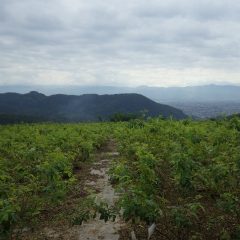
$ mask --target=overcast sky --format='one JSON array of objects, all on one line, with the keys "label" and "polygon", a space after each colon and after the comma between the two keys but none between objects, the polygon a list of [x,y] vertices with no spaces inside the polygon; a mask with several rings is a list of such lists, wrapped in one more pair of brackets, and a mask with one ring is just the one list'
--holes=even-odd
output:
[{"label": "overcast sky", "polygon": [[18,84],[59,85],[94,85],[135,86],[141,85],[158,86],[175,86],[200,85],[212,83],[223,84],[240,84],[240,0],[234,0],[122,0],[0,0],[0,85]]}]

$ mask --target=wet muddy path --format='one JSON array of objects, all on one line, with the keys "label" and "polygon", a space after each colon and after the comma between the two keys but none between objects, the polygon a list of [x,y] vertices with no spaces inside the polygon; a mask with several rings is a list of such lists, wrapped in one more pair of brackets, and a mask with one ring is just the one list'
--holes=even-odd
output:
[{"label": "wet muddy path", "polygon": [[[104,202],[108,204],[108,206],[113,206],[116,200],[117,200],[117,196],[110,182],[108,173],[109,169],[112,159],[118,156],[118,152],[116,152],[116,148],[113,142],[110,142],[108,147],[106,148],[105,152],[102,152],[99,158],[92,167],[90,173],[92,175],[91,180],[87,180],[85,183],[85,186],[87,189],[92,188],[97,192],[96,202]],[[123,224],[118,217],[115,221],[109,221],[105,222],[97,217],[97,218],[82,224],[79,229],[79,236],[78,240],[100,240],[98,239],[107,240],[116,240],[120,238],[118,232]]]}]

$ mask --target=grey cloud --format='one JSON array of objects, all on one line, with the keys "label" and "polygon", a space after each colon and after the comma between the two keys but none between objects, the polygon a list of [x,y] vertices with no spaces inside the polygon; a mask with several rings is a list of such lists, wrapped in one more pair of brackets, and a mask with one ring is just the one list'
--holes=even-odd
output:
[{"label": "grey cloud", "polygon": [[[240,25],[239,20],[240,3],[232,0],[212,1],[203,0],[199,1],[187,0],[179,1],[175,0],[163,1],[131,0],[109,0],[103,1],[91,0],[87,1],[67,0],[38,1],[34,0],[0,0],[0,84],[6,83],[6,78],[19,83],[24,82],[25,77],[31,78],[35,81],[39,81],[41,76],[46,76],[47,72],[57,77],[57,73],[72,77],[76,84],[82,82],[96,82],[100,79],[112,83],[114,78],[117,84],[121,82],[127,84],[127,80],[134,81],[137,77],[130,73],[138,68],[147,76],[149,69],[167,68],[171,71],[197,68],[210,69],[231,69],[236,72],[240,65],[239,56]],[[210,77],[218,78],[218,75]],[[155,84],[161,84],[160,80]],[[193,80],[197,76],[192,76]]]},{"label": "grey cloud", "polygon": [[216,0],[210,1],[205,0],[201,1],[198,0],[194,1],[188,0],[184,0],[180,2],[175,0],[165,1],[147,2],[141,7],[136,9],[136,14],[141,17],[152,18],[173,18],[178,17],[189,18],[204,21],[214,20],[239,19],[240,3],[236,1],[230,0],[231,1],[224,0],[220,1]]}]

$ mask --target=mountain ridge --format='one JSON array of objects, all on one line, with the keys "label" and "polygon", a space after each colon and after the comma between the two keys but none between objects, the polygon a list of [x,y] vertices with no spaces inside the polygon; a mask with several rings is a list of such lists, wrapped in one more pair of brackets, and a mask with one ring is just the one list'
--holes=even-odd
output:
[{"label": "mountain ridge", "polygon": [[185,101],[204,102],[213,101],[211,102],[224,101],[236,101],[240,102],[240,86],[236,85],[221,85],[212,84],[208,85],[195,86],[177,87],[152,87],[148,86],[130,87],[104,86],[39,86],[0,86],[0,92],[14,92],[25,93],[34,90],[34,89],[48,95],[59,93],[72,95],[89,94],[109,94],[132,93],[137,93],[145,96],[155,101],[160,102],[166,102]]},{"label": "mountain ridge", "polygon": [[111,115],[118,113],[134,113],[136,114],[146,109],[149,116],[156,116],[161,115],[164,117],[168,117],[172,116],[177,119],[182,119],[187,117],[181,110],[164,104],[160,104],[153,101],[142,95],[133,93],[121,94],[116,94],[112,95],[108,94],[103,95],[93,94],[74,95],[56,94],[48,96],[45,95],[36,91],[32,91],[24,94],[14,93],[4,93],[0,94],[0,114],[6,117],[11,115],[18,116],[31,116],[37,119],[39,118],[51,121],[73,122],[84,121],[96,121],[100,118],[107,121]]}]

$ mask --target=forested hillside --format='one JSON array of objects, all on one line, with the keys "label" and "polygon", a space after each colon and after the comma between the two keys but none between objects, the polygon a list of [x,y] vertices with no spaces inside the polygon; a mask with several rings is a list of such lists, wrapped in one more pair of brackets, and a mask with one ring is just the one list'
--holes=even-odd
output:
[{"label": "forested hillside", "polygon": [[146,116],[158,116],[169,117],[171,116],[176,119],[181,119],[186,118],[186,115],[180,110],[170,106],[157,103],[139,94],[125,94],[107,95],[87,94],[79,96],[58,94],[56,95],[46,96],[37,92],[31,92],[27,94],[10,93],[0,94],[0,123],[6,123],[9,118],[9,123],[13,122],[32,122],[36,122],[37,120],[42,121],[68,122],[89,121],[109,120],[112,115],[118,113],[124,113],[122,114],[130,113],[139,114],[143,111],[146,111]]}]

